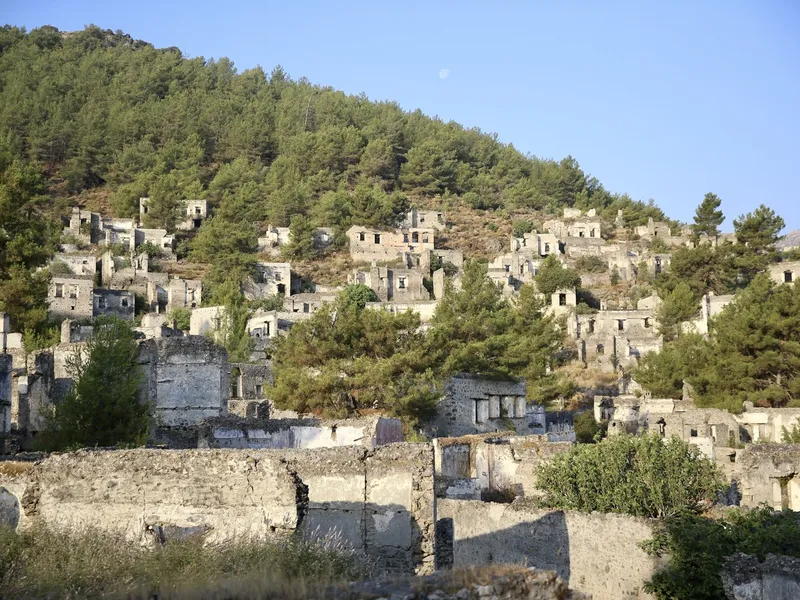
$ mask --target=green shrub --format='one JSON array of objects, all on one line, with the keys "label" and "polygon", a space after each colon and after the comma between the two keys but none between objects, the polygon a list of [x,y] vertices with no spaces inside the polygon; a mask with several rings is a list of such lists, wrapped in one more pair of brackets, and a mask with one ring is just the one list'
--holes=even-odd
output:
[{"label": "green shrub", "polygon": [[522,220],[514,222],[513,227],[513,233],[514,237],[521,238],[527,233],[534,231],[534,222],[527,220]]},{"label": "green shrub", "polygon": [[651,541],[644,546],[649,553],[659,556],[667,554],[669,559],[666,567],[656,573],[645,585],[645,590],[660,600],[722,600],[726,598],[720,576],[726,558],[737,552],[758,556],[761,561],[769,553],[800,557],[800,526],[797,513],[790,511],[776,513],[769,506],[747,512],[736,509],[732,510],[722,518],[716,520],[688,514],[676,516],[667,520]]},{"label": "green shrub", "polygon": [[575,264],[575,268],[580,272],[599,273],[605,273],[608,269],[608,264],[598,256],[583,256],[578,258]]},{"label": "green shrub", "polygon": [[136,361],[137,347],[130,324],[117,318],[101,318],[96,320],[93,337],[73,355],[67,358],[66,370],[75,383],[64,400],[56,405],[51,413],[47,414],[45,429],[36,440],[41,449],[51,450],[85,446],[137,445],[144,444],[149,433],[149,407],[137,400],[137,392],[141,375]]},{"label": "green shrub", "polygon": [[675,437],[666,440],[655,433],[641,436],[620,435],[611,437],[598,444],[580,444],[540,467],[538,485],[544,492],[543,503],[554,508],[584,511],[614,512],[646,517],[661,518],[685,512],[697,512],[708,502],[714,500],[723,488],[723,481],[714,463],[700,454],[698,449]]},{"label": "green shrub", "polygon": [[576,416],[574,422],[574,427],[577,441],[580,443],[593,443],[597,441],[599,437],[605,435],[605,427],[596,421],[592,411],[586,411]]},{"label": "green shrub", "polygon": [[179,330],[184,331],[190,331],[190,321],[192,312],[190,308],[180,307],[172,310],[167,317],[167,325],[171,327],[174,322]]}]

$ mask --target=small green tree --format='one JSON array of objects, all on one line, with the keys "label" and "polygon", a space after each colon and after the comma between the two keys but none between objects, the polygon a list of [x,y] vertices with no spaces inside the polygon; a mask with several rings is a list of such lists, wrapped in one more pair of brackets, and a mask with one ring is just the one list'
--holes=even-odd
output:
[{"label": "small green tree", "polygon": [[564,289],[579,288],[581,284],[581,279],[579,274],[575,270],[563,266],[554,255],[549,255],[542,264],[538,275],[535,279],[536,287],[538,291],[546,296],[548,296],[560,289]]},{"label": "small green tree", "polygon": [[595,420],[594,415],[592,411],[586,411],[575,417],[574,424],[576,439],[579,443],[593,443],[597,441],[597,438],[605,433],[604,427]]},{"label": "small green tree", "polygon": [[346,286],[342,292],[342,297],[347,304],[352,304],[358,307],[359,310],[365,308],[366,304],[370,302],[375,302],[379,300],[379,298],[373,290],[364,284],[354,284]]},{"label": "small green tree", "polygon": [[136,360],[137,348],[132,329],[127,322],[114,318],[105,318],[95,321],[94,336],[72,356],[67,359],[66,370],[75,383],[63,402],[56,404],[52,413],[46,416],[45,430],[38,439],[42,449],[55,450],[83,446],[143,445],[147,440],[150,424],[149,407],[136,399],[141,376]]},{"label": "small green tree", "polygon": [[661,333],[669,340],[673,339],[679,335],[681,323],[692,319],[699,312],[699,302],[686,282],[680,281],[673,290],[662,295],[662,302],[657,311],[657,315]]},{"label": "small green tree", "polygon": [[718,210],[721,204],[721,200],[714,193],[706,193],[703,202],[697,207],[694,219],[693,231],[696,236],[703,234],[715,239],[719,236],[719,227],[724,221],[724,215],[721,210]]},{"label": "small green tree", "polygon": [[180,331],[190,331],[190,321],[192,312],[190,308],[183,307],[179,307],[172,310],[167,317],[167,325],[172,326],[173,322]]},{"label": "small green tree", "polygon": [[795,423],[791,428],[783,427],[782,430],[782,439],[783,443],[800,444],[800,423]]},{"label": "small green tree", "polygon": [[310,259],[316,257],[316,249],[314,241],[314,237],[316,229],[308,218],[303,215],[298,214],[291,217],[290,226],[290,242],[283,249],[282,253],[285,258],[290,259]]},{"label": "small green tree", "polygon": [[700,454],[699,450],[676,437],[665,440],[656,433],[642,436],[622,435],[611,437],[598,444],[580,444],[543,465],[539,470],[538,485],[544,491],[543,504],[565,510],[613,512],[653,518],[662,518],[686,512],[699,512],[705,502],[712,501],[723,488],[723,481],[714,463]]}]

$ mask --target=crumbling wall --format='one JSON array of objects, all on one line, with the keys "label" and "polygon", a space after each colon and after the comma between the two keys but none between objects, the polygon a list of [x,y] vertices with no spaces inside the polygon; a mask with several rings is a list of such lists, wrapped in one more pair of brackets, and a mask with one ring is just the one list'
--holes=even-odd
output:
[{"label": "crumbling wall", "polygon": [[152,402],[160,427],[184,427],[198,424],[203,419],[226,414],[229,391],[229,372],[226,350],[204,336],[188,336],[145,340],[140,345],[137,360],[142,367],[144,378],[140,395],[140,400]]},{"label": "crumbling wall", "polygon": [[256,418],[244,419],[230,415],[225,417],[207,419],[200,427],[198,447],[209,448],[245,448],[254,449],[315,448],[353,446],[372,448],[382,445],[403,441],[402,422],[398,419],[380,417],[372,419],[346,419],[335,421],[322,421],[315,419],[295,419],[267,420]]},{"label": "crumbling wall", "polygon": [[729,600],[795,600],[800,597],[800,559],[792,557],[768,554],[763,562],[759,562],[758,557],[737,553],[727,559],[721,576],[726,595]]},{"label": "crumbling wall", "polygon": [[440,500],[437,506],[437,519],[452,518],[454,527],[454,567],[498,563],[517,563],[532,567],[556,571],[573,589],[589,594],[596,600],[617,600],[621,598],[651,598],[641,588],[660,565],[660,559],[647,555],[638,544],[652,538],[654,522],[625,515],[542,510],[517,502],[511,505],[465,500]]},{"label": "crumbling wall", "polygon": [[[207,541],[218,542],[240,535],[268,536],[277,532],[297,530],[312,538],[334,531],[341,533],[343,542],[364,551],[389,571],[408,573],[433,571],[435,509],[434,505],[432,448],[426,444],[394,444],[369,451],[356,447],[314,450],[164,450],[86,451],[52,455],[26,472],[24,486],[13,494],[20,499],[22,526],[29,526],[39,520],[56,527],[83,528],[88,526],[123,531],[134,543],[155,534],[160,537],[176,531],[205,532]],[[0,477],[0,487],[7,486]]]},{"label": "crumbling wall", "polygon": [[537,487],[538,468],[559,453],[568,451],[573,445],[569,442],[549,442],[546,435],[515,436],[500,434],[481,434],[452,438],[438,438],[434,440],[435,462],[438,496],[459,499],[479,499],[482,493],[491,491],[512,493],[517,496],[532,497],[541,494]]},{"label": "crumbling wall", "polygon": [[785,509],[800,510],[800,444],[751,444],[737,452],[733,475],[738,484],[741,494],[741,506],[755,507],[765,502],[776,509]]}]

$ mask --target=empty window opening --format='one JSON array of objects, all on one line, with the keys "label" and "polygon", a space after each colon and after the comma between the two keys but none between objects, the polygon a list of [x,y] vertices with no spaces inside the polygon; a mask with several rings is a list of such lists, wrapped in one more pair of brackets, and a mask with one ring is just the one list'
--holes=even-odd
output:
[{"label": "empty window opening", "polygon": [[379,234],[374,234],[374,243],[376,244],[380,244],[381,242],[381,235]]},{"label": "empty window opening", "polygon": [[303,303],[303,312],[305,313],[309,313],[310,311],[310,305],[307,303]]},{"label": "empty window opening", "polygon": [[78,298],[78,286],[76,285],[70,285],[69,296],[72,300]]},{"label": "empty window opening", "polygon": [[429,237],[427,233],[423,233],[423,243],[428,243],[429,241]]},{"label": "empty window opening", "polygon": [[241,372],[238,367],[234,367],[231,372],[231,377],[230,381],[231,389],[231,397],[236,398],[240,398],[242,393],[242,389]]},{"label": "empty window opening", "polygon": [[404,277],[399,277],[398,280],[398,288],[401,289],[405,289],[406,287],[406,278]]},{"label": "empty window opening", "polygon": [[645,318],[644,321],[644,326],[645,328],[649,328],[651,327],[651,323],[650,318]]},{"label": "empty window opening", "polygon": [[588,322],[588,330],[590,334],[594,333],[595,329],[595,321],[594,319],[590,319]]},{"label": "empty window opening", "polygon": [[262,384],[259,383],[255,385],[255,392],[257,400],[262,398],[262,388],[263,390]]},{"label": "empty window opening", "polygon": [[698,436],[698,432],[697,429],[690,429],[690,437],[696,437]]},{"label": "empty window opening", "polygon": [[544,252],[545,254],[549,254],[550,252],[550,244],[548,243],[546,243],[544,247]]},{"label": "empty window opening", "polygon": [[620,318],[617,322],[618,331],[624,331],[625,329],[625,321],[621,319]]},{"label": "empty window opening", "polygon": [[591,229],[590,232],[590,237],[593,238],[595,237],[595,229]]},{"label": "empty window opening", "polygon": [[285,294],[286,292],[286,288],[285,284],[281,283],[277,285],[277,288],[278,294]]},{"label": "empty window opening", "polygon": [[602,355],[604,354],[604,345],[602,344],[597,344],[596,351],[597,349],[597,354]]},{"label": "empty window opening", "polygon": [[787,283],[792,283],[793,281],[793,272],[788,270],[784,272],[784,282]]},{"label": "empty window opening", "polygon": [[578,237],[584,238],[582,237],[584,237],[584,233],[582,230],[578,232]]},{"label": "empty window opening", "polygon": [[121,306],[123,307],[127,307],[129,306],[129,302],[128,298],[124,298],[124,296],[121,300]]},{"label": "empty window opening", "polygon": [[365,234],[364,232],[360,232],[359,231],[358,236],[359,241],[365,241]]},{"label": "empty window opening", "polygon": [[199,207],[195,207],[195,214],[197,215],[201,215],[201,208]]},{"label": "empty window opening", "polygon": [[196,229],[200,227],[202,223],[202,219],[198,218],[195,218],[193,221],[193,227]]},{"label": "empty window opening", "polygon": [[566,306],[567,304],[567,294],[563,293],[559,293],[559,305],[562,306]]},{"label": "empty window opening", "polygon": [[104,296],[100,296],[99,298],[98,296],[98,308],[101,309],[106,309],[107,305],[106,299]]},{"label": "empty window opening", "polygon": [[412,243],[419,243],[419,236],[418,232],[413,232],[412,235]]},{"label": "empty window opening", "polygon": [[510,272],[510,265],[504,265],[504,268],[505,272]]},{"label": "empty window opening", "polygon": [[404,243],[408,243],[409,242],[409,238],[408,233],[404,233],[403,236],[403,241]]},{"label": "empty window opening", "polygon": [[58,283],[56,284],[55,285],[55,297],[58,298],[62,298],[63,296],[63,284]]}]

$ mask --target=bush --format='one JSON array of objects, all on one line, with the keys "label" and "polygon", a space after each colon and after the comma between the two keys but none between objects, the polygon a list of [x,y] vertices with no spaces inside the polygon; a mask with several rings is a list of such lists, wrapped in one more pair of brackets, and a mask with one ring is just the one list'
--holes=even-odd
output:
[{"label": "bush", "polygon": [[701,454],[698,449],[675,437],[665,440],[656,434],[639,436],[620,435],[609,438],[598,444],[583,444],[573,447],[568,453],[560,454],[540,468],[538,483],[545,493],[543,499],[544,504],[555,508],[584,511],[614,512],[653,518],[661,518],[686,512],[698,512],[704,504],[714,500],[723,488],[723,481],[715,465]]},{"label": "bush", "polygon": [[55,530],[40,525],[20,533],[0,526],[0,598],[42,597],[100,598],[108,595],[145,598],[160,597],[216,597],[211,588],[236,586],[237,597],[305,597],[309,587],[322,586],[336,581],[358,579],[372,574],[371,565],[365,557],[345,548],[339,538],[331,536],[310,541],[292,536],[263,540],[242,537],[225,543],[208,545],[198,536],[168,542],[153,549],[144,548],[116,534],[92,529],[78,533]]},{"label": "bush", "polygon": [[115,318],[95,320],[94,336],[66,362],[66,370],[75,383],[64,400],[55,406],[53,412],[46,415],[46,425],[37,442],[41,449],[54,450],[86,446],[140,445],[145,442],[149,433],[150,420],[148,406],[137,401],[137,393],[141,375],[136,360],[137,347],[130,324]]},{"label": "bush", "polygon": [[599,273],[605,273],[608,269],[607,262],[596,256],[583,256],[578,258],[575,264],[575,268],[580,272]]},{"label": "bush", "polygon": [[49,270],[52,275],[72,275],[73,271],[72,270],[67,263],[59,260],[55,260],[50,263]]},{"label": "bush", "polygon": [[796,514],[791,511],[776,513],[769,507],[747,512],[736,509],[731,511],[721,519],[715,520],[693,515],[681,515],[667,520],[651,541],[644,546],[650,554],[660,556],[666,554],[670,557],[667,566],[658,572],[645,584],[644,589],[660,600],[722,600],[726,599],[720,575],[726,558],[737,552],[755,555],[762,561],[768,553],[800,557],[800,525]]},{"label": "bush", "polygon": [[170,326],[174,323],[179,330],[184,331],[189,331],[192,312],[190,308],[180,307],[172,310],[167,317],[167,325]]},{"label": "bush", "polygon": [[599,436],[605,435],[605,427],[597,422],[592,411],[586,411],[576,416],[574,422],[574,427],[577,441],[580,443],[593,443],[597,441]]},{"label": "bush", "polygon": [[527,233],[534,231],[534,222],[527,220],[516,221],[513,225],[513,233],[514,237],[521,238]]}]

